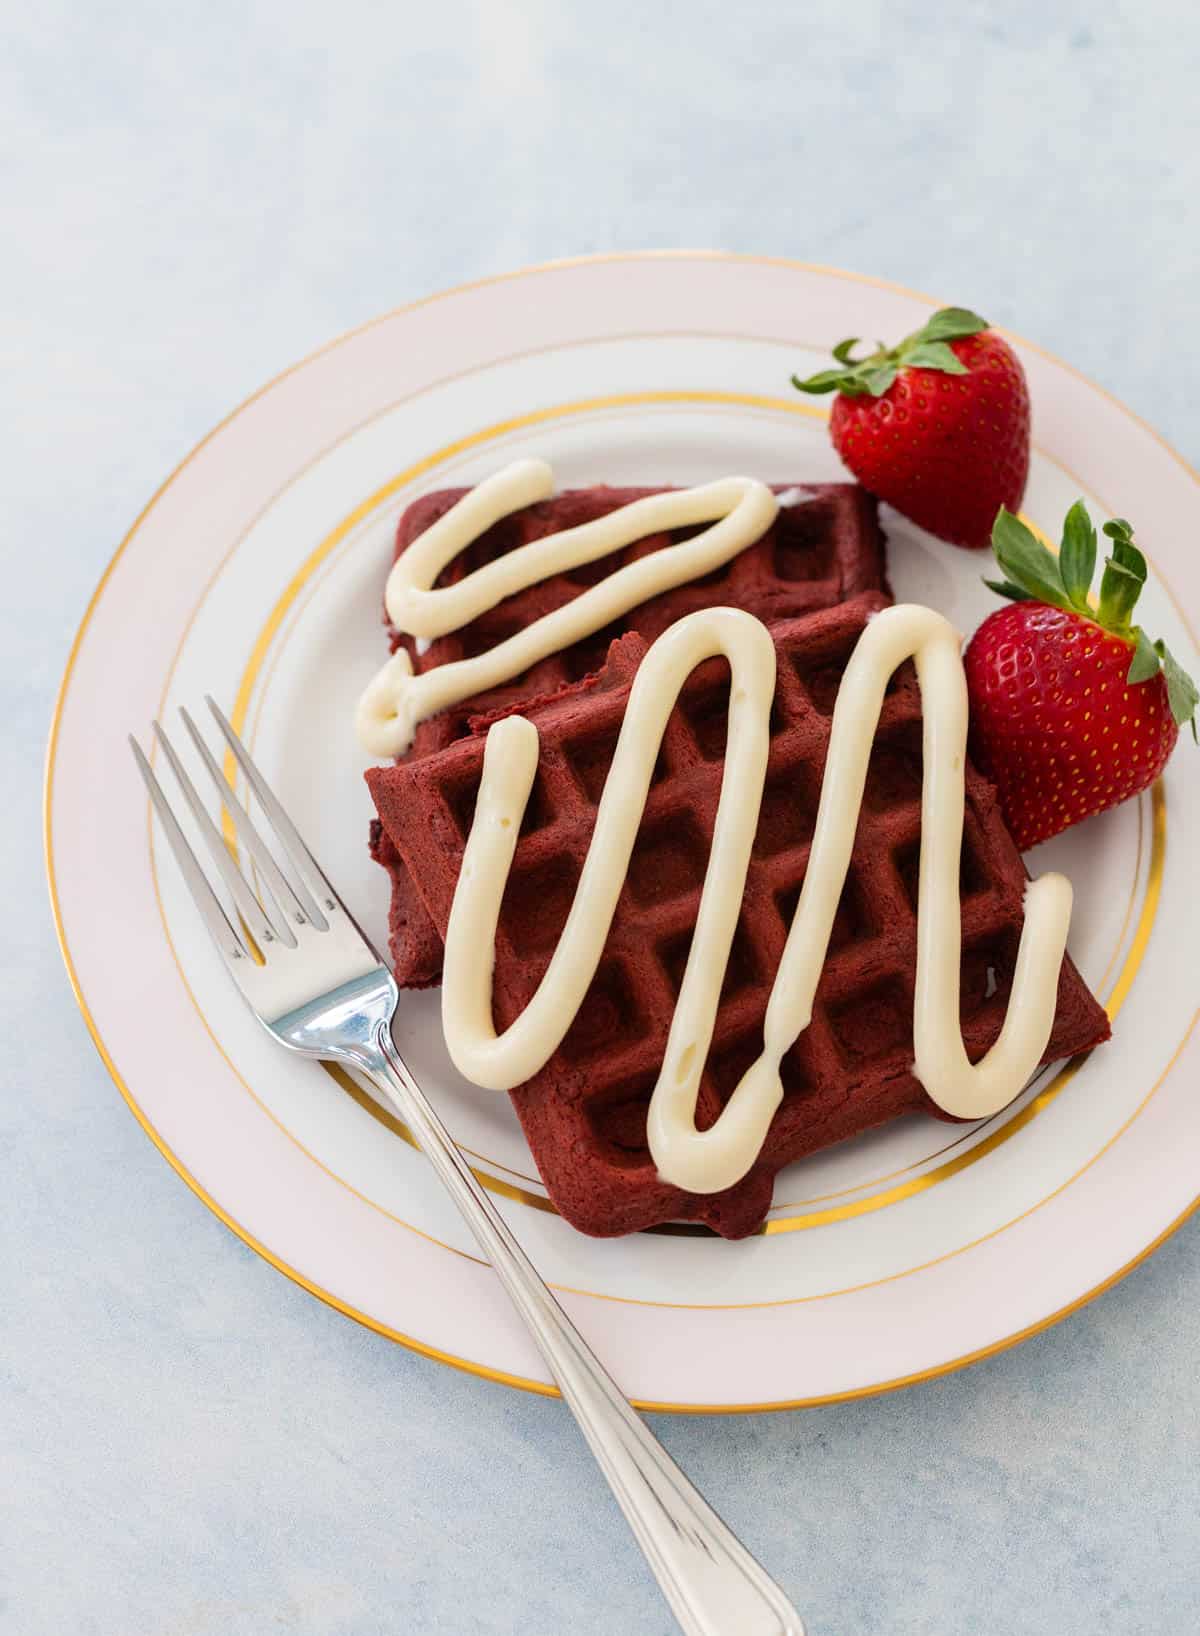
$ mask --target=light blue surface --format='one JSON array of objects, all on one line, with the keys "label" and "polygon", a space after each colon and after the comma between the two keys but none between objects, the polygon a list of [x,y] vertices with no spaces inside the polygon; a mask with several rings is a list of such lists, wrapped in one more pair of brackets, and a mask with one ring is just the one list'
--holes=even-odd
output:
[{"label": "light blue surface", "polygon": [[[664,1636],[673,1627],[563,1409],[421,1360],[342,1319],[273,1272],[220,1225],[162,1162],[118,1099],[72,1004],[48,924],[37,834],[40,764],[52,695],[86,597],[128,523],[163,476],[233,404],[331,334],[442,285],[562,254],[620,247],[718,245],[850,266],[963,301],[1050,347],[1118,394],[1200,464],[1196,387],[1200,13],[1179,3],[880,3],[439,0],[436,4],[121,5],[43,2],[2,8],[0,87],[5,149],[0,462],[5,573],[0,650],[7,1092],[0,1107],[3,1314],[0,1350],[0,1629],[16,1636],[471,1636]],[[1188,1636],[1200,1627],[1199,1221],[1121,1286],[1056,1330],[964,1374],[879,1400],[775,1417],[657,1421],[667,1446],[796,1598],[816,1636]]]}]

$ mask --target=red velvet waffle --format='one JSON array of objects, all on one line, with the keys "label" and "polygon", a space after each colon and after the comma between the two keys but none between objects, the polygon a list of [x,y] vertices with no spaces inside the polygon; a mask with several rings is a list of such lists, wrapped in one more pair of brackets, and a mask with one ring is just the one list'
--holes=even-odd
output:
[{"label": "red velvet waffle", "polygon": [[[907,1112],[936,1110],[910,1072],[921,781],[921,698],[911,666],[894,678],[877,734],[851,865],[810,1025],[784,1062],[785,1095],[758,1163],[743,1181],[720,1195],[688,1195],[659,1179],[645,1145],[645,1112],[658,1070],[696,916],[723,768],[728,665],[717,659],[694,672],[668,725],[655,780],[599,970],[574,1024],[546,1068],[512,1094],[535,1160],[559,1212],[587,1234],[614,1235],[677,1219],[701,1220],[729,1238],[752,1233],[770,1205],[774,1175],[784,1164]],[[835,699],[844,665],[870,613],[887,600],[878,594],[774,627],[778,676],[769,766],[747,888],[699,1101],[698,1123],[707,1127],[759,1050],[766,1002],[805,872]],[[499,1027],[510,1025],[532,996],[563,926],[593,828],[595,809],[645,642],[634,634],[614,644],[602,676],[575,691],[523,707],[542,739],[540,765],[500,914],[493,1004]],[[1027,876],[986,780],[968,765],[962,880],[962,1025],[968,1053],[977,1060],[998,1036],[1011,984]],[[426,758],[366,774],[385,832],[420,888],[438,931],[444,934],[480,775],[484,740],[478,732]],[[1080,1053],[1108,1037],[1108,1019],[1068,958],[1060,973],[1057,1016],[1046,1060]]]},{"label": "red velvet waffle", "polygon": [[[826,484],[775,492],[791,495],[768,534],[721,569],[642,604],[590,638],[548,657],[508,684],[474,696],[418,726],[410,760],[441,748],[466,733],[470,718],[553,693],[602,667],[611,641],[631,629],[651,641],[677,619],[699,607],[726,604],[741,607],[768,621],[830,606],[867,590],[886,590],[885,552],[874,500],[854,484]],[[617,568],[700,530],[694,528],[654,535],[597,562],[551,578],[509,598],[456,633],[437,639],[421,654],[411,638],[392,632],[392,647],[405,646],[418,673],[485,651],[542,615],[565,604]],[[519,546],[592,520],[659,489],[599,487],[566,491],[503,519],[464,551],[439,578],[438,585],[455,583],[471,571]],[[402,986],[424,986],[440,979],[442,943],[395,851],[377,828],[372,835],[372,853],[392,873],[391,941]],[[397,557],[468,491],[450,488],[421,497],[406,509],[397,528]]]}]

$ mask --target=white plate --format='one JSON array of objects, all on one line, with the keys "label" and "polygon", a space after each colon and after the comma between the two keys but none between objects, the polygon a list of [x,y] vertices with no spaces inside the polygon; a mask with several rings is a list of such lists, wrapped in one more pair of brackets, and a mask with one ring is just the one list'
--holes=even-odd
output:
[{"label": "white plate", "polygon": [[[108,1068],[152,1139],[214,1211],[274,1265],[341,1310],[429,1355],[539,1391],[547,1373],[425,1163],[359,1088],[274,1049],[240,1005],[153,830],[123,737],[210,690],[232,710],[269,777],[356,911],[382,939],[387,891],[363,844],[370,808],[351,725],[354,699],[384,653],[378,610],[396,515],[419,492],[477,480],[519,452],[549,457],[561,483],[695,481],[735,471],[799,482],[838,474],[821,409],[789,391],[788,374],[813,368],[843,334],[900,336],[925,318],[929,299],[833,271],[774,261],[689,253],[604,257],[536,269],[462,288],[389,315],[329,345],[236,410],[171,476],[124,540],[89,608],[68,664],[50,745],[46,842],[59,932],[79,1001]],[[603,1243],[576,1235],[549,1208],[506,1098],[467,1087],[444,1059],[434,995],[405,997],[401,1030],[413,1065],[564,1303],[633,1399],[663,1407],[712,1410],[812,1403],[923,1379],[1019,1340],[1103,1289],[1172,1229],[1197,1199],[1200,1104],[1195,1094],[1197,933],[1193,876],[1200,756],[1182,744],[1162,787],[1038,851],[1031,867],[1063,866],[1077,886],[1072,952],[1115,1018],[1115,1039],[1081,1065],[1046,1075],[1013,1109],[977,1128],[913,1118],[795,1166],[780,1177],[767,1232],[740,1245],[669,1230]],[[1025,513],[1049,532],[1080,493],[1097,514],[1130,516],[1153,564],[1144,622],[1200,664],[1187,616],[1200,599],[1198,478],[1128,411],[1038,348],[1017,342],[1033,390],[1035,451]],[[989,605],[979,558],[941,545],[888,515],[894,588],[971,628]]]}]

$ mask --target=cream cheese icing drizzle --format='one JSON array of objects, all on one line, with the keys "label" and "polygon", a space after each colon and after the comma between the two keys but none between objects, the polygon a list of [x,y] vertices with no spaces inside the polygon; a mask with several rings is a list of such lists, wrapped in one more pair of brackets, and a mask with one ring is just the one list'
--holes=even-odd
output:
[{"label": "cream cheese icing drizzle", "polygon": [[644,497],[590,522],[558,532],[507,553],[446,587],[434,588],[438,575],[463,549],[501,518],[554,492],[553,471],[545,461],[528,459],[514,462],[467,493],[398,557],[389,575],[384,602],[395,627],[426,641],[459,628],[512,594],[549,577],[593,561],[659,531],[709,524],[701,533],[623,566],[569,602],[482,654],[414,676],[409,654],[400,649],[377,674],[360,699],[356,722],[359,740],[372,755],[399,756],[407,750],[419,721],[517,675],[547,656],[587,637],[640,603],[721,567],[764,534],[775,518],[779,503],[765,483],[734,476],[694,488]]},{"label": "cream cheese icing drizzle", "polygon": [[901,604],[871,618],[846,668],[836,704],[809,865],[764,1019],[763,1052],[746,1072],[716,1123],[703,1133],[694,1125],[697,1097],[745,883],[766,770],[775,668],[774,646],[764,625],[742,610],[704,609],[676,623],[652,646],[637,672],[575,897],[544,978],[523,1013],[499,1036],[491,1018],[494,943],[503,891],[538,762],[538,731],[521,716],[500,720],[488,733],[478,802],[447,929],[442,1000],[443,1029],[451,1057],[465,1076],[483,1086],[507,1090],[537,1073],[561,1043],[596,971],[634,844],[665,725],[687,675],[707,658],[724,654],[732,667],[726,757],[711,850],[693,940],[648,1118],[649,1149],[663,1178],[691,1192],[716,1192],[738,1181],[755,1161],[782,1095],[779,1064],[808,1024],[850,858],[872,744],[889,676],[909,656],[915,659],[923,706],[923,782],[914,1017],[915,1074],[933,1100],[950,1114],[979,1119],[1011,1101],[1038,1065],[1051,1033],[1072,901],[1067,879],[1051,873],[1030,884],[1008,1009],[998,1040],[978,1064],[968,1062],[958,1022],[961,927],[958,880],[964,809],[967,696],[957,634],[943,617],[925,607]]}]

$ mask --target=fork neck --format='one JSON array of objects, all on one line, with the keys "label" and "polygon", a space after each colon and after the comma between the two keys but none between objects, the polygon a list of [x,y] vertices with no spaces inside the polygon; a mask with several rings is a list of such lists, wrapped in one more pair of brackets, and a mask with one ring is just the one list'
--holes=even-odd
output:
[{"label": "fork neck", "polygon": [[390,1038],[388,1026],[399,996],[393,977],[382,964],[311,1003],[298,1008],[273,1022],[270,1029],[291,1048],[314,1057],[342,1057],[369,1071],[378,1067],[385,1048],[381,1040]]}]

